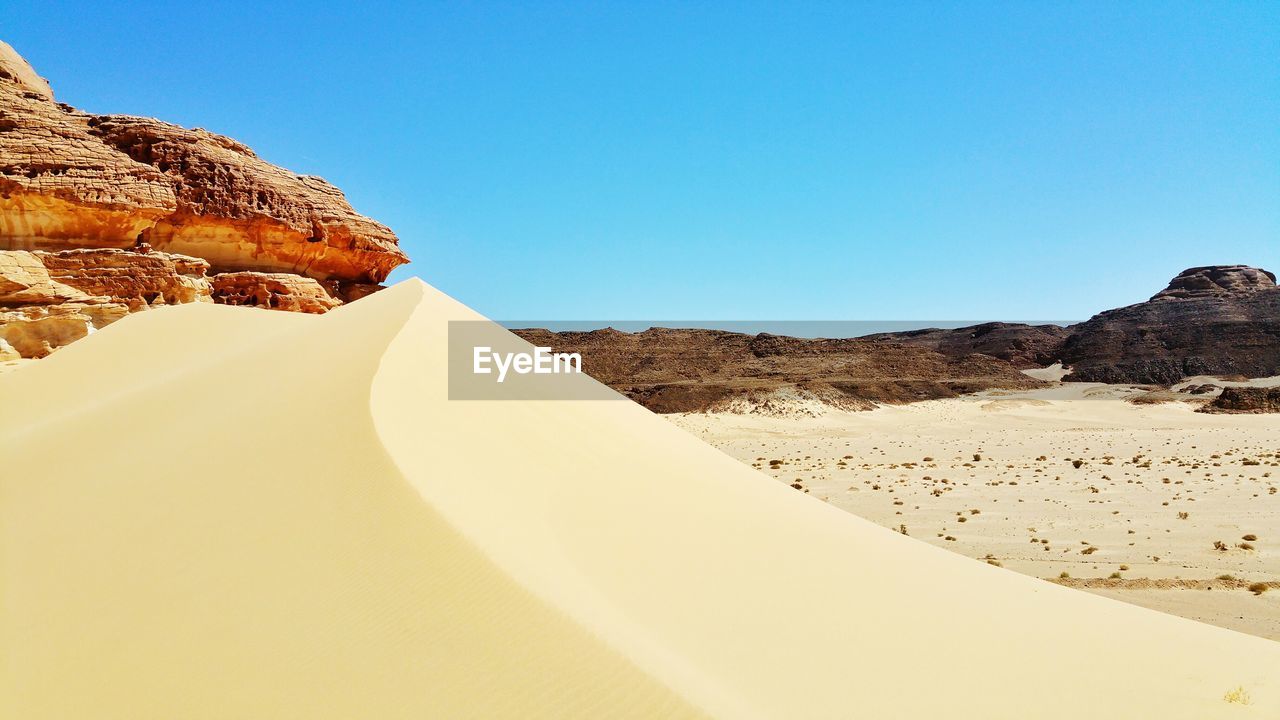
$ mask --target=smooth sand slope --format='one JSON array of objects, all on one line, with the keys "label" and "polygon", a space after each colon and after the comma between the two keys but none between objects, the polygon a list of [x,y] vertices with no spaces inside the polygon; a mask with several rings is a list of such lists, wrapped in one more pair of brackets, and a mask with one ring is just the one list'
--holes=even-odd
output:
[{"label": "smooth sand slope", "polygon": [[[955,555],[856,518],[757,473],[630,402],[449,402],[444,363],[447,319],[475,319],[474,313],[414,280],[318,318],[197,304],[136,314],[34,366],[0,376],[0,610],[0,718],[672,717],[813,718],[1273,718],[1280,712],[1280,645],[1060,587]],[[1228,703],[1223,696],[1238,687],[1250,704]]]}]

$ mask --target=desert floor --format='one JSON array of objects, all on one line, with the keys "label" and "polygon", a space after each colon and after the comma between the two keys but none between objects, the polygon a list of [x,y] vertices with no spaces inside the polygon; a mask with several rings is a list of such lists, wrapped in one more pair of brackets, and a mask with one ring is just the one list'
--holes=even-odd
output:
[{"label": "desert floor", "polygon": [[[1264,415],[1215,415],[1196,413],[1190,402],[1135,406],[1122,398],[1142,391],[1123,387],[1070,383],[1019,393],[1000,392],[852,413],[798,406],[785,418],[733,413],[669,416],[672,421],[736,458],[817,499],[938,546],[1013,570],[1158,610],[1273,639],[1280,639],[1280,418]],[[1247,589],[1257,581],[1270,584],[1259,596]]]}]

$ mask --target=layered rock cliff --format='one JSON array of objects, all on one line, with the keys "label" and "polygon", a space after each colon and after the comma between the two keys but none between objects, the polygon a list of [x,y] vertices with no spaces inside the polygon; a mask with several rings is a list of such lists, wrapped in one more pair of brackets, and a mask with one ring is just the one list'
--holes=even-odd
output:
[{"label": "layered rock cliff", "polygon": [[51,87],[12,48],[0,41],[0,324],[0,336],[25,356],[39,356],[122,315],[158,304],[209,301],[318,313],[374,291],[395,267],[408,261],[389,228],[355,212],[339,190],[320,178],[295,174],[262,160],[250,149],[228,137],[141,117],[87,114],[55,101]]}]

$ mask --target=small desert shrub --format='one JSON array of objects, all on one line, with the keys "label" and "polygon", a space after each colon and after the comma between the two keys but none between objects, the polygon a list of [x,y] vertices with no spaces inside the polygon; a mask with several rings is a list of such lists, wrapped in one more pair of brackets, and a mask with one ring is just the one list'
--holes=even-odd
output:
[{"label": "small desert shrub", "polygon": [[1265,582],[1256,582],[1249,585],[1247,589],[1256,595],[1260,595],[1267,591],[1269,587]]},{"label": "small desert shrub", "polygon": [[1213,547],[1218,550],[1224,552],[1228,550],[1227,546],[1222,540],[1217,540],[1213,542]]},{"label": "small desert shrub", "polygon": [[1241,685],[1225,693],[1224,700],[1228,703],[1233,704],[1250,705],[1250,696]]},{"label": "small desert shrub", "polygon": [[1077,459],[1072,461],[1073,468],[1079,469],[1084,464],[1084,460]]},{"label": "small desert shrub", "polygon": [[1122,577],[1120,573],[1118,572],[1114,572],[1110,574],[1109,579],[1121,579]]},{"label": "small desert shrub", "polygon": [[1071,577],[1069,573],[1065,571],[1064,571],[1059,574],[1059,579],[1068,579]]},{"label": "small desert shrub", "polygon": [[1178,512],[1177,515],[1178,519],[1183,520],[1184,520],[1188,519],[1189,515],[1187,512]]},{"label": "small desert shrub", "polygon": [[1242,540],[1249,541],[1256,541],[1258,537],[1254,534],[1250,533],[1242,536]]}]

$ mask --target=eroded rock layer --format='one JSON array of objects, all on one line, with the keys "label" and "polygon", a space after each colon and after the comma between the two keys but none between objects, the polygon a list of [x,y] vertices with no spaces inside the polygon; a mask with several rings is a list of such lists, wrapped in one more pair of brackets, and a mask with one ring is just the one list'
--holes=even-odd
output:
[{"label": "eroded rock layer", "polygon": [[40,252],[34,253],[54,281],[92,296],[103,296],[125,304],[133,311],[153,305],[211,301],[211,287],[206,275],[210,265],[200,258],[157,252],[136,252],[114,249],[77,249],[57,252]]},{"label": "eroded rock layer", "polygon": [[331,296],[320,283],[313,279],[285,273],[236,272],[219,274],[213,278],[213,299],[222,304],[246,306],[319,314],[340,305],[341,301]]},{"label": "eroded rock layer", "polygon": [[211,284],[206,275],[208,264],[201,259],[155,252],[145,253],[114,249],[82,249],[53,252],[41,251],[0,251],[0,337],[23,357],[41,357],[132,312],[159,305],[211,301]]},{"label": "eroded rock layer", "polygon": [[57,251],[0,251],[0,339],[6,340],[5,354],[14,349],[23,357],[40,357],[134,312],[159,306],[197,302],[210,302],[307,313],[324,313],[352,298],[375,291],[379,286],[323,281],[288,273],[235,272],[208,275],[209,265],[204,259],[154,251],[107,249],[80,249]]}]

